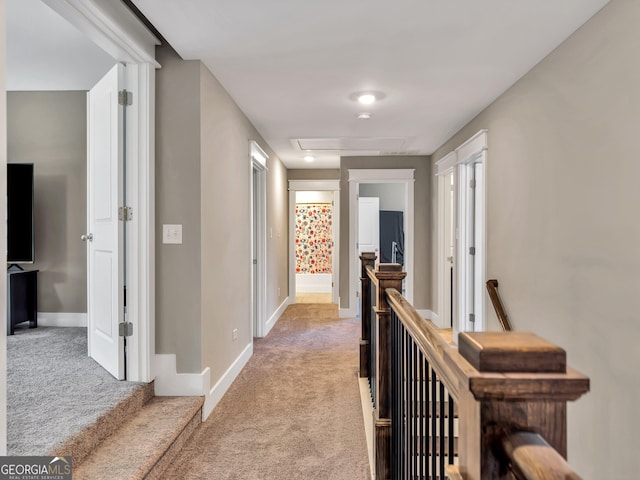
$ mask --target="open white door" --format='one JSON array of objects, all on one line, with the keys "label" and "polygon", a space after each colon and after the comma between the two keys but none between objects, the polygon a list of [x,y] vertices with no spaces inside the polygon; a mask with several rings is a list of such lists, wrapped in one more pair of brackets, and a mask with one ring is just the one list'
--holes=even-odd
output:
[{"label": "open white door", "polygon": [[85,238],[88,242],[88,333],[89,355],[117,379],[125,379],[124,337],[119,337],[119,323],[123,320],[124,308],[123,268],[123,224],[118,217],[118,209],[122,195],[123,127],[123,107],[119,105],[118,92],[122,89],[124,65],[117,64],[88,93],[88,233]]},{"label": "open white door", "polygon": [[379,259],[379,243],[380,239],[379,230],[379,197],[359,197],[358,226],[358,254],[365,252],[375,252]]}]

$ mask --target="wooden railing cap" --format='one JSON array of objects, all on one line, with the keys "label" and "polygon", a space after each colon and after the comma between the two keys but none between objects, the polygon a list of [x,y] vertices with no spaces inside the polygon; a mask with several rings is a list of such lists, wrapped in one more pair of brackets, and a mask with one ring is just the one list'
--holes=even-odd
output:
[{"label": "wooden railing cap", "polygon": [[565,350],[543,339],[532,333],[524,332],[464,332],[459,334],[459,352],[478,372],[489,372],[508,373],[512,372],[531,373],[566,373],[566,354]]},{"label": "wooden railing cap", "polygon": [[359,258],[363,261],[368,260],[374,260],[378,257],[377,256],[375,252],[362,252]]}]

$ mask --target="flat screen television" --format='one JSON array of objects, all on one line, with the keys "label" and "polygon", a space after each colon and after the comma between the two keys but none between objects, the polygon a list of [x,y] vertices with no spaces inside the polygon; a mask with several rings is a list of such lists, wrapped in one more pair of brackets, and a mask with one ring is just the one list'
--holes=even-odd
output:
[{"label": "flat screen television", "polygon": [[11,264],[22,263],[33,263],[35,259],[34,250],[34,164],[10,163],[7,167],[7,262]]}]

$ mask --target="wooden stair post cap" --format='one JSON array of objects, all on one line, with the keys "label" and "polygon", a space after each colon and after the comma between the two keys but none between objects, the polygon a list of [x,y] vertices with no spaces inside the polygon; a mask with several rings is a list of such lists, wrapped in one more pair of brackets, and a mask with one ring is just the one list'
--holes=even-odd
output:
[{"label": "wooden stair post cap", "polygon": [[459,336],[459,352],[478,372],[511,373],[566,373],[566,354],[565,350],[543,339],[532,333],[524,332],[462,332]]}]

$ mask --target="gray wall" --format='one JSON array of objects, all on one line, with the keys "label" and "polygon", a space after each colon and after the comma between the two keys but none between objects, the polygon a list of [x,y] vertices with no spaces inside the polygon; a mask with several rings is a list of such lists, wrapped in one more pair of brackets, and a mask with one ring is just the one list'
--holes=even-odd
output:
[{"label": "gray wall", "polygon": [[290,169],[287,174],[288,176],[288,180],[338,180],[340,177],[340,169]]},{"label": "gray wall", "polygon": [[[156,269],[156,353],[180,353],[177,357],[178,372],[201,372],[200,332],[201,324],[201,195],[200,182],[201,173],[200,86],[200,61],[182,61],[169,47],[156,49],[156,59],[162,66],[156,75]],[[162,224],[183,224],[183,245],[162,244]]]},{"label": "gray wall", "polygon": [[406,188],[404,184],[366,184],[364,183],[359,185],[359,193],[361,197],[375,197],[379,198],[379,206],[380,210],[395,211],[399,211],[404,212],[406,208],[405,204],[406,194]]},{"label": "gray wall", "polygon": [[[256,140],[269,156],[267,179],[267,228],[274,233],[267,240],[267,319],[271,316],[286,297],[288,282],[287,259],[287,209],[288,195],[285,168],[211,72],[200,61],[184,61],[169,47],[158,47],[156,57],[162,67],[157,73],[156,193],[157,249],[157,297],[156,346],[158,353],[176,353],[179,372],[199,373],[206,367],[211,368],[211,386],[215,384],[252,341],[250,225],[250,179],[249,140]],[[161,240],[162,223],[183,223],[183,245],[162,245]],[[238,329],[238,340],[232,341],[233,329]]]},{"label": "gray wall", "polygon": [[10,163],[34,163],[35,229],[35,263],[26,268],[40,270],[38,281],[38,311],[45,312],[83,313],[87,311],[86,276],[87,269],[86,246],[79,238],[86,230],[87,213],[86,208],[86,153],[86,92],[7,92],[7,130],[8,158]]},{"label": "gray wall", "polygon": [[340,256],[339,260],[340,270],[340,308],[350,308],[349,290],[349,276],[356,273],[350,272],[349,257],[349,246],[355,243],[349,237],[349,169],[415,169],[414,176],[414,234],[415,238],[414,247],[415,256],[414,265],[414,306],[419,309],[430,309],[431,287],[430,265],[431,261],[430,233],[431,215],[431,185],[430,181],[431,169],[430,156],[382,156],[380,157],[342,157],[340,175]]},{"label": "gray wall", "polygon": [[570,365],[591,377],[591,392],[569,407],[569,462],[587,479],[636,479],[640,461],[634,447],[640,425],[640,369],[640,351],[637,344],[640,337],[640,223],[638,219],[640,165],[636,144],[640,130],[640,3],[636,0],[614,0],[458,133],[432,156],[435,162],[483,127],[489,129],[487,171],[488,225],[488,278],[497,278],[509,317],[517,330],[534,332],[566,348]]}]

